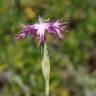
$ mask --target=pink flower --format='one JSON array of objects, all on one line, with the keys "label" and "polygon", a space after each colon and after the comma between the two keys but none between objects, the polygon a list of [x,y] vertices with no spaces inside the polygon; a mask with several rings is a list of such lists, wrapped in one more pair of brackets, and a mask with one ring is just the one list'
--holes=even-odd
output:
[{"label": "pink flower", "polygon": [[52,22],[48,21],[44,21],[40,16],[39,18],[39,22],[32,25],[26,25],[22,26],[21,32],[18,34],[16,38],[19,40],[20,39],[22,39],[29,35],[31,35],[33,38],[38,37],[39,37],[39,43],[42,47],[44,45],[45,39],[45,33],[46,31],[51,34],[53,34],[53,35],[62,39],[64,38],[64,33],[66,30],[66,25],[65,24],[60,22],[59,20]]}]

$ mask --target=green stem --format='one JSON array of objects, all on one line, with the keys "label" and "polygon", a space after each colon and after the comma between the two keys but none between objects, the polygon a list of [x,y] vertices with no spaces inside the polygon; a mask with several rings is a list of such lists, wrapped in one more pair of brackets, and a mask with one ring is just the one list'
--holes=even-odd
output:
[{"label": "green stem", "polygon": [[45,88],[46,96],[49,96],[49,80],[50,79],[46,80],[46,83]]},{"label": "green stem", "polygon": [[50,62],[48,54],[47,45],[45,42],[44,47],[43,49],[42,47],[42,54],[43,52],[42,57],[42,62],[41,63],[42,67],[42,71],[45,81],[45,95],[48,96],[49,96],[49,83],[50,69]]}]

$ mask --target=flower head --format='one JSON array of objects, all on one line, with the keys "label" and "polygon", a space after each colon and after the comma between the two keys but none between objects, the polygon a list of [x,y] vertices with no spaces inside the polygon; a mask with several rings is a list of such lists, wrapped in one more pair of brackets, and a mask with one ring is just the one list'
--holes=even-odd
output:
[{"label": "flower head", "polygon": [[22,39],[29,35],[31,35],[33,38],[38,37],[39,39],[39,43],[42,47],[44,45],[45,39],[45,33],[46,31],[51,34],[53,34],[53,35],[62,39],[64,38],[64,33],[66,29],[66,25],[65,24],[60,22],[59,20],[52,22],[48,21],[44,21],[40,16],[39,18],[39,22],[31,25],[23,25],[21,31],[17,36],[16,38],[19,40],[20,39]]}]

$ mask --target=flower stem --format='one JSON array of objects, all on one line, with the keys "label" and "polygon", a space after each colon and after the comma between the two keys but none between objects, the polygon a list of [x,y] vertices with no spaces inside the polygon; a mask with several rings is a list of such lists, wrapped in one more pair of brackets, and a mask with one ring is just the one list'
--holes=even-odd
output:
[{"label": "flower stem", "polygon": [[49,84],[50,70],[50,62],[47,48],[47,44],[45,42],[44,47],[43,49],[42,47],[42,62],[41,63],[42,67],[42,71],[45,81],[45,95],[48,96],[49,96]]},{"label": "flower stem", "polygon": [[49,96],[49,79],[47,80],[46,80],[45,84],[46,82],[45,88],[46,96]]}]

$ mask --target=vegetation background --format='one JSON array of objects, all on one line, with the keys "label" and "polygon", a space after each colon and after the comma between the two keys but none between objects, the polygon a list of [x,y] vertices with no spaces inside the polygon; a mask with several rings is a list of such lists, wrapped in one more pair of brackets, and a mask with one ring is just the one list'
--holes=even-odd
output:
[{"label": "vegetation background", "polygon": [[63,40],[54,39],[53,37],[47,36],[47,42],[50,59],[51,65],[50,88],[50,96],[96,96],[96,0],[0,0],[0,96],[44,96],[44,79],[42,75],[41,64],[41,54],[40,49],[37,45],[37,41],[33,42],[33,40],[29,37],[21,41],[16,41],[15,38],[16,34],[20,31],[20,28],[18,27],[21,23],[24,24],[37,22],[37,16],[41,16],[46,19],[49,18],[52,20],[55,20],[59,18],[63,18],[64,21],[68,21],[69,23],[68,28],[68,32],[65,33],[65,39]]}]

